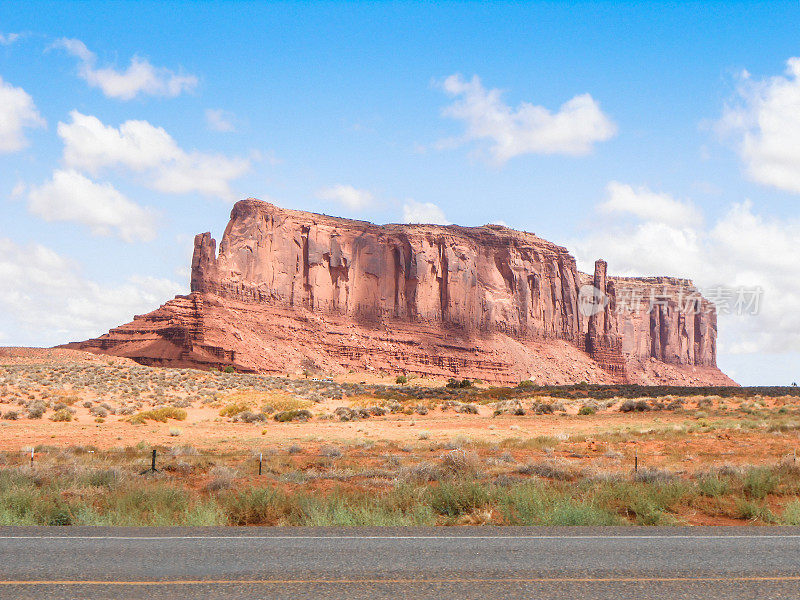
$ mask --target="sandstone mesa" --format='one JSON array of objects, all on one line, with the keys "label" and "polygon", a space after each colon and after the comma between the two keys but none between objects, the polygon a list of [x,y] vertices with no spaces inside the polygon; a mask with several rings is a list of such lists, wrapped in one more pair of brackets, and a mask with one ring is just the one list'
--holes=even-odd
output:
[{"label": "sandstone mesa", "polygon": [[[96,339],[71,343],[64,347],[130,358],[144,365],[203,368],[232,366],[239,371],[267,373],[382,371],[437,377],[477,378],[510,385],[529,378],[540,384],[621,383],[691,385],[736,385],[716,367],[716,313],[713,305],[697,293],[690,281],[669,277],[631,278],[607,276],[605,262],[598,259],[593,275],[578,272],[574,258],[566,249],[531,234],[496,225],[477,227],[390,224],[381,225],[285,209],[251,198],[235,203],[217,253],[215,241],[208,232],[195,236],[190,295],[178,297]],[[595,289],[598,294],[587,301],[584,291]]]}]

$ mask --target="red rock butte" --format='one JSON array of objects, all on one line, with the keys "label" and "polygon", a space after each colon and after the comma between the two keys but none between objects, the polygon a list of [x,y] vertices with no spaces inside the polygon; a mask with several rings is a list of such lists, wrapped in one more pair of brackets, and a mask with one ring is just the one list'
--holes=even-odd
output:
[{"label": "red rock butte", "polygon": [[329,373],[379,371],[435,377],[475,378],[505,384],[531,379],[540,384],[619,383],[694,385],[736,385],[716,367],[716,311],[688,280],[669,277],[629,278],[607,276],[605,261],[597,260],[592,276],[577,271],[575,258],[564,248],[531,234],[496,225],[471,227],[412,224],[381,225],[286,209],[251,198],[235,204],[218,250],[209,232],[195,236],[190,292],[95,339],[68,344],[64,347],[126,357],[149,366],[234,368],[238,371],[287,374],[308,370]]}]

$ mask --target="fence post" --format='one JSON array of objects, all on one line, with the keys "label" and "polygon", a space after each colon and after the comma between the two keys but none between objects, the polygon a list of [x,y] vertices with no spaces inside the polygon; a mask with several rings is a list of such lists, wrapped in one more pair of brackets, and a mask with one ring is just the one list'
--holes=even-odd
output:
[{"label": "fence post", "polygon": [[31,451],[30,460],[30,464],[31,468],[33,468],[34,462],[34,450],[35,450],[32,446]]},{"label": "fence post", "polygon": [[259,464],[258,473],[260,477],[262,474],[262,467],[263,455],[263,451],[259,456]]},{"label": "fence post", "polygon": [[150,473],[155,473],[159,470],[156,467],[156,460],[157,452],[155,448],[152,451],[151,463],[151,467],[141,472],[142,475]]},{"label": "fence post", "polygon": [[635,459],[634,472],[637,473],[638,471],[638,450],[636,450],[635,453]]}]

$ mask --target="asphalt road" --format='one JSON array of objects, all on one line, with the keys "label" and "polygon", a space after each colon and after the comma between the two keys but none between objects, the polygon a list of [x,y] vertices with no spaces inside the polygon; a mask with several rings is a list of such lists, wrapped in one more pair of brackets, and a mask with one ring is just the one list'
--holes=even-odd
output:
[{"label": "asphalt road", "polygon": [[691,598],[706,600],[800,598],[800,528],[392,528],[348,529],[220,528],[0,528],[0,599],[101,599],[256,598],[390,598],[398,600],[420,598],[646,599]]}]

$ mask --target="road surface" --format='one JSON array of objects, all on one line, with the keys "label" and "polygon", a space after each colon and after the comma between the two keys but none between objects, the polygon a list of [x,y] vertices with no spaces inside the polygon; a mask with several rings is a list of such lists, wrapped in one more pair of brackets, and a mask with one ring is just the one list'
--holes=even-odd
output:
[{"label": "road surface", "polygon": [[800,598],[800,528],[379,528],[357,529],[263,528],[0,528],[0,599],[98,599],[145,598],[149,600],[196,598],[233,599],[378,598],[406,599],[431,598],[637,599],[694,598],[705,600]]}]

